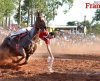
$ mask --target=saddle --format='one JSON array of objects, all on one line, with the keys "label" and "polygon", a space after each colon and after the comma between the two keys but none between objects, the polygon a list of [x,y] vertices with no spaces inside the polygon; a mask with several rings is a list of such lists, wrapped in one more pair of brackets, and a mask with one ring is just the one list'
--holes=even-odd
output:
[{"label": "saddle", "polygon": [[11,40],[12,38],[12,40],[15,39],[15,41],[19,41],[27,35],[29,34],[29,31],[28,30],[25,32],[17,34],[13,34],[9,36]]}]

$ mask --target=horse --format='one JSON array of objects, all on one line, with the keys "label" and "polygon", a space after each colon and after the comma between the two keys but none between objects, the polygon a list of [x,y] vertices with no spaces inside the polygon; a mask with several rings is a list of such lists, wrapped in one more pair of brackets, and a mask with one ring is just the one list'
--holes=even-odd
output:
[{"label": "horse", "polygon": [[[32,30],[29,31],[21,34],[20,33],[18,37],[18,35],[16,36],[14,35],[8,36],[4,39],[3,43],[2,43],[0,48],[5,51],[8,50],[9,50],[9,53],[13,55],[12,56],[16,57],[17,56],[23,56],[18,60],[15,62],[20,62],[20,61],[25,58],[26,59],[26,63],[28,59],[31,54],[33,54],[37,46],[35,40],[37,39],[35,38],[33,37],[38,37],[36,36],[34,36],[33,29],[32,27]],[[14,63],[14,59],[12,59],[13,61]],[[35,39],[33,41],[33,38]]]},{"label": "horse", "polygon": [[[14,63],[18,63],[24,59],[26,60],[22,63],[25,64],[27,64],[29,58],[31,54],[33,54],[37,48],[37,44],[36,43],[39,38],[39,32],[44,30],[46,27],[45,23],[42,19],[41,21],[40,13],[39,12],[36,18],[35,27],[31,27],[31,29],[29,30],[25,29],[27,30],[23,33],[20,33],[8,36],[5,38],[0,47],[0,49],[5,50],[3,49],[8,49],[9,51],[12,55],[12,56],[17,57],[17,61],[16,62],[13,58],[12,60]],[[18,56],[21,56],[20,60],[19,58],[18,60]]]}]

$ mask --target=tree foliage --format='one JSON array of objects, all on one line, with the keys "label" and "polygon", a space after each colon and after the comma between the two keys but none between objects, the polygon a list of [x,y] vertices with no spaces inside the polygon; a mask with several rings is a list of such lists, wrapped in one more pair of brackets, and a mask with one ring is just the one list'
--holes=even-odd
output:
[{"label": "tree foliage", "polygon": [[88,28],[92,27],[91,26],[91,24],[87,19],[86,21],[82,21],[81,24],[82,25],[87,27]]},{"label": "tree foliage", "polygon": [[76,22],[74,21],[71,21],[67,22],[67,25],[70,26],[75,26],[76,24]]},{"label": "tree foliage", "polygon": [[95,23],[92,27],[92,32],[94,32],[96,34],[100,34],[100,23],[96,22],[98,23]]},{"label": "tree foliage", "polygon": [[99,24],[100,18],[100,9],[97,9],[95,13],[95,16],[93,17],[92,24],[93,24],[92,27],[92,32],[96,33],[97,35],[99,33],[100,35],[100,22]]},{"label": "tree foliage", "polygon": [[47,21],[48,22],[53,19],[55,19],[53,18],[57,15],[57,11],[59,7],[63,6],[63,4],[65,4],[69,6],[69,8],[72,6],[73,2],[73,0],[24,0],[24,2],[22,6],[22,12],[24,12],[23,15],[25,16],[28,12],[29,9],[30,14],[34,13],[38,11],[42,12],[45,16]]},{"label": "tree foliage", "polygon": [[97,9],[95,13],[95,15],[93,19],[95,21],[100,21],[100,9]]},{"label": "tree foliage", "polygon": [[15,8],[15,6],[13,0],[0,0],[0,18],[5,16],[9,16],[13,11]]}]

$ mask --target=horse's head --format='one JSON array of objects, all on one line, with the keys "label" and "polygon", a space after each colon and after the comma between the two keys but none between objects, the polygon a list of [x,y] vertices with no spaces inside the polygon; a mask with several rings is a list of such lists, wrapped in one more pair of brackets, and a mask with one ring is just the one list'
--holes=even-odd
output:
[{"label": "horse's head", "polygon": [[40,12],[37,12],[36,20],[35,25],[36,28],[39,29],[43,30],[46,29],[46,25],[44,20],[43,17],[43,15],[42,17]]}]

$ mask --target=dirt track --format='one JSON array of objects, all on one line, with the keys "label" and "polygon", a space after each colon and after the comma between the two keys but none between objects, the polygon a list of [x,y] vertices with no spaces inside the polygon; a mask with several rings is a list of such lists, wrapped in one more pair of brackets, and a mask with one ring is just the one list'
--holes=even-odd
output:
[{"label": "dirt track", "polygon": [[99,61],[87,60],[56,60],[56,58],[54,64],[53,68],[55,72],[50,74],[49,73],[47,68],[47,64],[46,59],[33,59],[35,60],[31,60],[28,65],[20,66],[19,67],[15,65],[9,64],[1,66],[0,67],[0,78],[3,78],[1,79],[0,80],[1,81],[100,81],[100,63]]},{"label": "dirt track", "polygon": [[47,58],[48,54],[45,46],[38,46],[38,50],[35,53],[35,54],[30,57],[28,65],[18,66],[15,64],[10,63],[10,60],[0,65],[0,81],[100,81],[100,47],[100,41],[96,42],[94,42],[78,43],[76,44],[64,43],[63,47],[56,44],[54,45],[53,43],[52,48],[52,50],[55,57],[54,66],[53,64],[54,73],[51,73],[51,75],[48,71],[47,64]]}]

